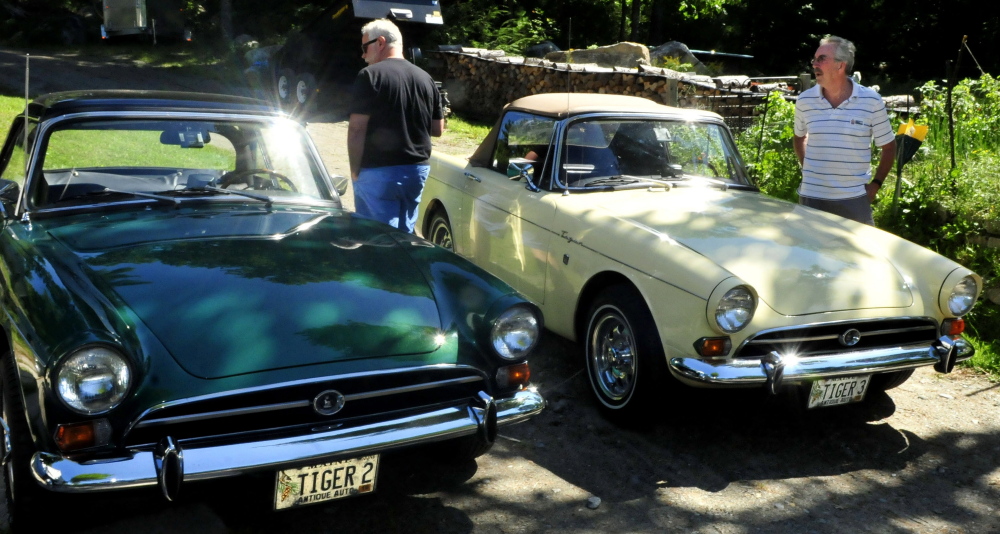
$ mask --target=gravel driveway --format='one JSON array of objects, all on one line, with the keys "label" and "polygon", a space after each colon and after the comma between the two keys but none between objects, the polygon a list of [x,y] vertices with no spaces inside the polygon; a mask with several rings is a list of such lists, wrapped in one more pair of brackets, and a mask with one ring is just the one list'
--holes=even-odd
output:
[{"label": "gravel driveway", "polygon": [[[592,400],[578,347],[549,335],[532,363],[533,381],[551,404],[542,415],[526,423],[503,429],[494,450],[479,460],[458,465],[433,458],[433,450],[385,456],[376,495],[276,514],[268,511],[274,479],[270,477],[186,486],[180,503],[165,505],[154,491],[120,496],[116,505],[84,503],[86,522],[77,522],[80,532],[240,533],[399,532],[458,533],[567,532],[698,532],[702,533],[799,532],[1000,532],[1000,385],[963,368],[944,376],[925,368],[900,387],[856,405],[810,411],[799,409],[806,401],[790,392],[772,399],[757,391],[692,392],[682,401],[650,407],[648,429],[621,429],[603,418]],[[187,76],[177,69],[149,69],[124,60],[100,65],[75,56],[32,54],[33,93],[72,88],[126,87],[241,92]],[[309,129],[331,173],[346,174],[344,121],[335,113],[310,123]],[[24,67],[20,54],[0,48],[0,88],[16,95]],[[435,150],[465,152],[469,147],[449,141],[446,134]]]}]

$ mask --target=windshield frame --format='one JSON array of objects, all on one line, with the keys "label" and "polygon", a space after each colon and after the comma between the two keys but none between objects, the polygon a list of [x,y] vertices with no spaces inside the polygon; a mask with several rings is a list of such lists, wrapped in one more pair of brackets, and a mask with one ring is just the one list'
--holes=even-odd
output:
[{"label": "windshield frame", "polygon": [[[720,179],[701,175],[681,174],[677,177],[661,176],[634,183],[626,187],[593,186],[595,187],[569,185],[565,179],[565,171],[567,152],[567,137],[572,126],[581,122],[612,121],[632,122],[639,121],[656,121],[682,123],[701,124],[717,127],[722,139],[732,150],[734,173],[738,181],[731,183],[723,178],[729,188],[757,191],[759,190],[747,171],[743,158],[728,127],[721,118],[703,115],[695,117],[686,114],[614,113],[599,112],[574,115],[562,120],[556,130],[553,142],[555,146],[555,161],[559,163],[552,166],[552,189],[565,192],[593,192],[620,189],[632,189],[652,186],[669,187],[668,181],[675,185],[691,182],[701,184],[713,184]],[[632,177],[625,173],[609,176],[623,176],[627,179]]]},{"label": "windshield frame", "polygon": [[[106,111],[73,113],[59,116],[41,122],[36,130],[28,168],[18,204],[16,216],[57,214],[68,211],[76,212],[101,209],[112,206],[145,205],[161,202],[147,196],[136,196],[110,201],[76,203],[69,205],[33,205],[30,200],[40,181],[44,179],[42,156],[48,145],[50,135],[55,131],[66,131],[60,127],[70,122],[93,121],[155,121],[251,123],[269,127],[273,126],[293,128],[300,133],[303,144],[302,151],[316,181],[318,198],[303,195],[289,196],[268,196],[270,202],[278,204],[298,204],[342,208],[342,203],[324,163],[319,156],[314,143],[302,123],[281,115],[184,111]],[[206,191],[206,195],[188,198],[199,200],[214,199],[249,201],[244,195],[219,195]]]}]

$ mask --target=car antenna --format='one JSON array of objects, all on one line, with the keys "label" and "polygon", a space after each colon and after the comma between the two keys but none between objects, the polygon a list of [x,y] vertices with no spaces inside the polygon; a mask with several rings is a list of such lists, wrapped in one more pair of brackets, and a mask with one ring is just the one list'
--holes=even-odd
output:
[{"label": "car antenna", "polygon": [[25,151],[25,172],[27,173],[29,161],[27,156],[28,148],[28,114],[29,94],[30,54],[25,54],[25,103],[23,129],[23,147]]}]

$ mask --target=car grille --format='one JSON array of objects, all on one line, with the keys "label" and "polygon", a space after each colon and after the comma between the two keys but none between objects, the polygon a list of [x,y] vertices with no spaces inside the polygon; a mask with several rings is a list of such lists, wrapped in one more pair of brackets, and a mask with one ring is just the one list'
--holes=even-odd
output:
[{"label": "car grille", "polygon": [[[937,325],[933,320],[924,318],[901,318],[860,321],[817,324],[800,327],[763,331],[745,341],[735,354],[735,358],[758,359],[774,350],[785,356],[792,355],[799,357],[820,356],[826,354],[868,350],[889,347],[915,345],[923,343],[929,344],[937,338]],[[856,344],[850,345],[844,343],[840,340],[849,330],[855,330],[861,335]]]},{"label": "car grille", "polygon": [[[124,444],[127,448],[140,449],[151,447],[165,436],[170,436],[180,443],[210,445],[274,438],[375,422],[400,417],[441,407],[466,404],[479,392],[487,389],[483,375],[471,368],[436,367],[398,372],[376,373],[278,385],[274,387],[246,390],[174,403],[155,408],[146,413],[125,433]],[[332,415],[321,415],[313,407],[313,402],[319,393],[334,389],[345,397],[344,408]]]}]

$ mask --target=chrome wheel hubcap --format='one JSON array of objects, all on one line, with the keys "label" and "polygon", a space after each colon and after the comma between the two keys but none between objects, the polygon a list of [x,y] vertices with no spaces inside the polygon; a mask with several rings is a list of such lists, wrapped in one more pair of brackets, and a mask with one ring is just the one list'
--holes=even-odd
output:
[{"label": "chrome wheel hubcap", "polygon": [[283,100],[288,98],[289,94],[289,82],[286,76],[281,76],[278,80],[277,88],[279,98]]},{"label": "chrome wheel hubcap", "polygon": [[452,235],[449,227],[447,223],[441,220],[437,220],[434,224],[431,233],[431,242],[449,250],[453,250]]},{"label": "chrome wheel hubcap", "polygon": [[589,363],[594,380],[604,396],[615,402],[625,400],[631,393],[635,384],[637,362],[634,337],[626,322],[616,314],[607,314],[599,318],[595,323],[590,341],[590,359]]}]

